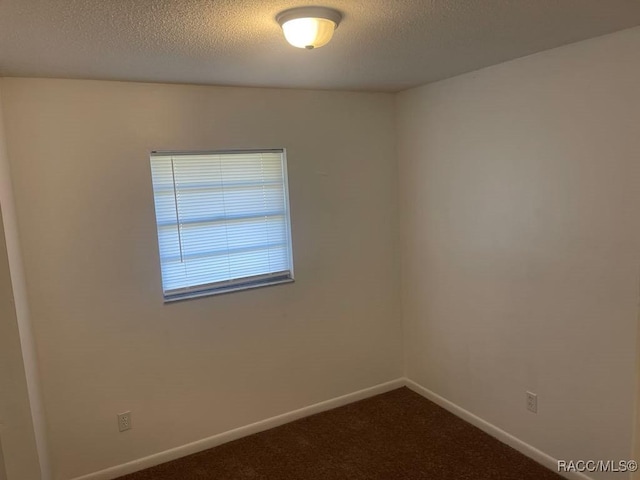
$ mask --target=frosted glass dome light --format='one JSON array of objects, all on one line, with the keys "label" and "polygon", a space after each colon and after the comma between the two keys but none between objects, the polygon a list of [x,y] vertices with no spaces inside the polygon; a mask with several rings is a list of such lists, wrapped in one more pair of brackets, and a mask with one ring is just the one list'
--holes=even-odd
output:
[{"label": "frosted glass dome light", "polygon": [[284,11],[277,15],[276,20],[282,27],[286,40],[295,47],[300,48],[311,49],[318,48],[327,44],[331,39],[342,17],[339,11],[323,7],[301,7]]}]

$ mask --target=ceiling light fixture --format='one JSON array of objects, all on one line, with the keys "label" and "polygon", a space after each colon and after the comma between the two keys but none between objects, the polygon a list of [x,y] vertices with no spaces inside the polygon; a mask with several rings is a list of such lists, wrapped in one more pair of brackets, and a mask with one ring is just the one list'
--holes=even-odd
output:
[{"label": "ceiling light fixture", "polygon": [[286,40],[295,47],[300,48],[311,49],[318,48],[327,44],[331,39],[335,30],[339,24],[342,18],[341,13],[336,10],[324,7],[300,7],[283,11],[276,16],[276,20],[282,27]]}]

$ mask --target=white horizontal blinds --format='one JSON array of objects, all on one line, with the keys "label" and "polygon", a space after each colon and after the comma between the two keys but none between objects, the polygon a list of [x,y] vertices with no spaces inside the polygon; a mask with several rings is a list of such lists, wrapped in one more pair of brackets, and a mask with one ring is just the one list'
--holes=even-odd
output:
[{"label": "white horizontal blinds", "polygon": [[168,295],[232,286],[280,276],[290,278],[290,240],[283,153],[277,152],[249,152],[201,154],[155,155],[151,159],[164,292]]}]

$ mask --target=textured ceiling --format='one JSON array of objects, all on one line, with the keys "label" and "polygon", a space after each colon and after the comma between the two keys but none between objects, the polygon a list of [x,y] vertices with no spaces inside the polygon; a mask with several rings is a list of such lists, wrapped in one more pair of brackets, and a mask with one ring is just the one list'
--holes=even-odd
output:
[{"label": "textured ceiling", "polygon": [[[33,76],[234,85],[360,90],[397,91],[536,52],[640,24],[640,0],[243,0],[0,0],[0,76]],[[311,51],[296,49],[286,43],[274,18],[277,13],[290,7],[318,4],[339,9],[345,16],[331,43],[323,48]]]}]

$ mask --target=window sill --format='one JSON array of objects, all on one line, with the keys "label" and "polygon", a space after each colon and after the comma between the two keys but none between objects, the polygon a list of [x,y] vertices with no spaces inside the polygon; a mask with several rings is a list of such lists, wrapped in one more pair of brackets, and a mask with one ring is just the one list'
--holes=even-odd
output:
[{"label": "window sill", "polygon": [[198,292],[192,292],[181,295],[174,295],[170,297],[164,297],[164,303],[167,304],[204,297],[219,295],[254,289],[266,287],[283,284],[294,283],[295,279],[291,278],[269,282],[234,286],[226,288],[219,288],[212,290],[206,290]]}]

